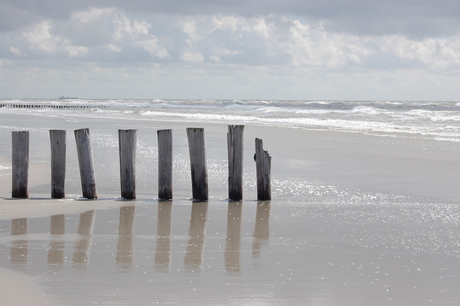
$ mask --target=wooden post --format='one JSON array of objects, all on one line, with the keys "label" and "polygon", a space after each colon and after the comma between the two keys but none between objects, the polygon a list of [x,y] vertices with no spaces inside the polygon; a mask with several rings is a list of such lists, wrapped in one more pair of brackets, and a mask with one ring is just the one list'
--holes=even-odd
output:
[{"label": "wooden post", "polygon": [[191,167],[192,188],[193,194],[193,199],[197,201],[208,201],[208,178],[207,173],[205,152],[204,137],[204,128],[187,128],[187,132],[189,147]]},{"label": "wooden post", "polygon": [[255,146],[256,152],[255,156],[256,162],[257,186],[257,197],[259,201],[264,201],[271,200],[271,157],[267,151],[263,150],[263,143],[261,139],[257,138],[255,140]]},{"label": "wooden post", "polygon": [[89,199],[96,199],[97,196],[94,171],[93,166],[93,160],[91,146],[90,133],[89,129],[84,129],[74,130],[75,136],[80,169],[81,183],[82,187],[83,197]]},{"label": "wooden post", "polygon": [[242,184],[243,170],[243,137],[244,125],[229,125],[228,128],[227,140],[228,148],[228,166],[229,170],[228,183],[228,187],[229,199],[236,201],[242,200],[243,196]]},{"label": "wooden post", "polygon": [[136,156],[137,134],[137,130],[123,130],[119,129],[119,144],[120,166],[121,195],[122,198],[126,199],[131,200],[136,198],[135,181],[135,160]]},{"label": "wooden post", "polygon": [[50,137],[51,153],[51,198],[65,198],[65,185],[66,163],[66,130],[49,130]]},{"label": "wooden post", "polygon": [[160,200],[171,200],[173,196],[172,195],[172,130],[169,129],[165,130],[157,130],[158,142],[158,196]]},{"label": "wooden post", "polygon": [[29,131],[13,131],[12,134],[12,198],[28,198],[28,181],[29,159]]}]

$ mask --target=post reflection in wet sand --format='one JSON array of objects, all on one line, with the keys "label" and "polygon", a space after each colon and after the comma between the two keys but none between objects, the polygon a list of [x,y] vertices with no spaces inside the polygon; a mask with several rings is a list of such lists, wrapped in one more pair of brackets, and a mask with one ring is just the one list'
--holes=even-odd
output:
[{"label": "post reflection in wet sand", "polygon": [[73,263],[78,264],[87,264],[89,259],[90,253],[91,239],[94,225],[95,215],[95,210],[90,210],[90,211],[80,214],[78,229],[77,231],[78,237],[76,241],[75,247],[73,255]]},{"label": "post reflection in wet sand", "polygon": [[228,210],[227,235],[225,253],[224,255],[225,259],[225,267],[227,272],[240,273],[240,251],[241,229],[242,205],[242,201],[238,201],[232,202],[232,201],[228,203]]},{"label": "post reflection in wet sand", "polygon": [[[28,257],[28,243],[27,239],[20,239],[12,241],[10,253],[10,257],[11,263],[16,264],[23,264],[27,263]],[[28,218],[19,218],[17,219],[12,219],[11,226],[11,236],[22,235],[26,235],[28,232]]]},{"label": "post reflection in wet sand", "polygon": [[192,204],[191,217],[189,231],[189,235],[190,237],[187,245],[185,257],[184,261],[186,272],[197,272],[201,271],[202,263],[203,259],[204,241],[205,232],[207,217],[208,206],[208,202],[194,202]]},{"label": "post reflection in wet sand", "polygon": [[158,214],[157,233],[157,237],[155,255],[155,271],[160,272],[169,273],[171,266],[171,243],[172,221],[171,223],[172,215],[172,201],[167,201],[163,202],[158,202]]},{"label": "post reflection in wet sand", "polygon": [[134,248],[133,250],[134,238],[135,210],[135,206],[125,206],[120,208],[119,234],[117,252],[116,258],[117,264],[120,268],[131,268],[134,261]]},{"label": "post reflection in wet sand", "polygon": [[271,201],[258,201],[257,204],[256,219],[255,223],[254,238],[252,256],[255,257],[260,257],[261,246],[266,243],[269,238],[269,224]]},{"label": "post reflection in wet sand", "polygon": [[48,253],[48,264],[51,265],[61,266],[64,262],[65,256],[65,242],[57,237],[52,237],[65,234],[65,215],[55,215],[50,217],[50,243]]}]

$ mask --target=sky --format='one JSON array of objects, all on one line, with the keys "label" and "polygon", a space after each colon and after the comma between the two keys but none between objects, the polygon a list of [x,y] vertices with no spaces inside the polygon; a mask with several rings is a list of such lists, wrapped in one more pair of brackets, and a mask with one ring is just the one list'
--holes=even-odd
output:
[{"label": "sky", "polygon": [[0,98],[55,98],[61,95],[100,99],[239,99],[282,100],[447,100],[460,101],[460,0],[165,0],[0,0]]}]

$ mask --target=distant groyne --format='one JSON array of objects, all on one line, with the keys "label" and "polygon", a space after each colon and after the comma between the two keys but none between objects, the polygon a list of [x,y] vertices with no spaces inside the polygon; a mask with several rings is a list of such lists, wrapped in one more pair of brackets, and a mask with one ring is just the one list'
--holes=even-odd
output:
[{"label": "distant groyne", "polygon": [[103,109],[108,108],[107,106],[103,105],[87,105],[65,104],[42,104],[10,103],[0,103],[0,108],[14,108],[35,109],[45,108],[62,109],[93,109],[91,108]]}]

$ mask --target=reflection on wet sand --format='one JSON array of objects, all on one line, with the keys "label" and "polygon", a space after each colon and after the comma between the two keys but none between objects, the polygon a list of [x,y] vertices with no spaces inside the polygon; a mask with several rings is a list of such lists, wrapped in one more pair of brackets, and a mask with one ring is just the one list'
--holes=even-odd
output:
[{"label": "reflection on wet sand", "polygon": [[133,233],[134,235],[135,206],[125,206],[120,208],[119,233],[117,252],[116,259],[117,263],[120,268],[131,268],[134,261],[134,253],[133,248],[134,240]]},{"label": "reflection on wet sand", "polygon": [[203,258],[204,244],[205,239],[204,239],[207,217],[208,206],[208,202],[195,202],[192,204],[191,217],[189,231],[189,235],[190,237],[187,245],[185,257],[184,261],[186,272],[198,272],[201,270]]},{"label": "reflection on wet sand", "polygon": [[[48,265],[61,265],[64,263],[65,255],[64,249],[65,247],[65,243],[62,239],[58,239],[59,235],[63,235],[65,232],[65,215],[60,215],[50,216],[50,241],[48,253]],[[57,237],[52,237],[56,235]]]},{"label": "reflection on wet sand", "polygon": [[90,211],[80,214],[79,224],[77,232],[78,236],[77,241],[76,239],[75,247],[73,255],[73,263],[78,264],[87,264],[89,259],[90,253],[91,240],[93,231],[95,216],[95,210],[90,210]]},{"label": "reflection on wet sand", "polygon": [[239,201],[235,202],[228,202],[228,212],[227,233],[226,246],[224,255],[225,259],[225,265],[226,271],[231,272],[240,272],[240,251],[241,229],[242,206],[242,202]]},{"label": "reflection on wet sand", "polygon": [[[193,202],[191,208],[188,242],[186,246],[184,261],[185,272],[193,273],[200,273],[203,266],[206,228],[208,213],[208,202]],[[155,273],[171,273],[172,257],[172,215],[173,201],[158,202],[158,216],[154,265]],[[228,202],[227,225],[224,256],[224,268],[227,273],[239,274],[241,270],[241,264],[240,253],[242,237],[242,219],[243,201]],[[117,268],[122,272],[131,272],[135,262],[135,205],[121,207],[119,213],[119,230],[116,257]],[[95,220],[95,210],[91,210],[80,214],[77,232],[75,238],[72,262],[75,269],[86,269],[90,258]],[[47,260],[49,268],[62,268],[66,260],[66,248],[68,236],[65,236],[66,216],[61,214],[49,217],[50,222]],[[26,264],[28,260],[29,237],[28,218],[11,219],[11,234],[12,238],[10,259],[12,264]],[[270,233],[269,228],[270,202],[257,202],[257,206],[254,235],[252,243],[252,255],[255,259],[260,256],[262,246],[267,243]]]},{"label": "reflection on wet sand", "polygon": [[158,202],[158,212],[157,235],[155,255],[155,271],[163,273],[169,273],[171,264],[171,247],[172,217],[172,204],[171,200],[166,202]]},{"label": "reflection on wet sand", "polygon": [[269,233],[270,235],[269,229],[270,207],[271,207],[270,202],[258,201],[257,206],[255,226],[254,235],[253,249],[252,253],[253,257],[260,257],[261,246],[266,243],[269,238]]},{"label": "reflection on wet sand", "polygon": [[[10,252],[10,257],[11,263],[18,264],[23,264],[27,263],[28,257],[28,240],[24,239],[13,240]],[[11,228],[11,236],[22,235],[26,235],[28,232],[28,218],[19,218],[17,219],[12,219]]]}]

